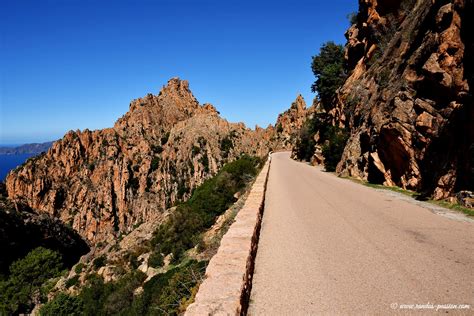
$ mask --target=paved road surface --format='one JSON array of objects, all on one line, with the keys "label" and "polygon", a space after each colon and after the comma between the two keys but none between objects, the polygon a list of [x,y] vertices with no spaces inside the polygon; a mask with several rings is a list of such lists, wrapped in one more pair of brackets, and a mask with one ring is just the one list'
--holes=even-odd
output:
[{"label": "paved road surface", "polygon": [[[474,314],[474,223],[450,219],[433,213],[429,210],[387,193],[378,191],[291,160],[288,153],[274,153],[269,179],[249,311],[249,315],[385,314],[395,312],[411,312],[415,310],[401,309],[401,304],[440,304],[471,304],[471,309],[462,313]],[[462,311],[450,309],[450,314]],[[435,312],[432,308],[424,312]]]}]

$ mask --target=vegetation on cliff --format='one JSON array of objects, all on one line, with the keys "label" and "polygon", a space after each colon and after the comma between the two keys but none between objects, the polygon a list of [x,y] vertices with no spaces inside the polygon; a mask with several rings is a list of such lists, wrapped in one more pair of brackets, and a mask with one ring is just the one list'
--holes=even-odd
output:
[{"label": "vegetation on cliff", "polygon": [[16,261],[11,264],[9,269],[9,273],[0,280],[0,315],[6,315],[30,312],[35,303],[45,301],[43,285],[49,280],[59,276],[65,267],[61,255],[57,252],[42,247],[38,247],[30,252],[23,258]]},{"label": "vegetation on cliff", "polygon": [[338,164],[341,158],[348,136],[347,132],[342,128],[335,126],[331,126],[328,130],[325,135],[326,140],[322,147],[322,154],[325,158],[324,163],[326,171],[335,171]]},{"label": "vegetation on cliff", "polygon": [[328,117],[326,113],[317,113],[306,120],[300,131],[299,136],[295,143],[294,153],[298,160],[310,161],[315,153],[316,147],[321,143],[321,153],[324,158],[324,166],[327,171],[335,171],[336,167],[340,160],[348,137],[347,131],[343,128],[331,125],[328,121]]},{"label": "vegetation on cliff", "polygon": [[311,87],[312,92],[317,93],[320,100],[327,111],[333,106],[333,99],[338,88],[341,87],[345,80],[347,75],[344,66],[344,49],[342,45],[336,45],[334,42],[330,41],[325,43],[321,46],[319,54],[312,57],[312,62],[311,67],[316,80]]},{"label": "vegetation on cliff", "polygon": [[[91,263],[93,267],[82,284],[74,284],[79,293],[75,295],[62,292],[57,295],[40,309],[40,315],[176,315],[183,312],[192,301],[205,271],[209,257],[200,254],[207,250],[202,247],[202,235],[213,226],[217,218],[229,208],[249,185],[259,171],[261,163],[259,158],[244,155],[238,159],[225,165],[218,173],[194,190],[190,199],[176,206],[164,222],[158,227],[151,241],[141,245],[139,252],[129,257],[130,262],[129,271],[115,280],[108,282],[96,272],[107,265],[105,258],[96,267],[97,258]],[[148,276],[137,267],[144,264],[137,256],[148,252],[146,264],[159,273]],[[85,267],[81,264],[77,264],[75,271],[81,273]]]},{"label": "vegetation on cliff", "polygon": [[152,242],[156,249],[154,250],[166,256],[171,253],[173,262],[180,260],[184,252],[198,244],[200,234],[214,223],[216,217],[222,214],[236,200],[234,196],[237,192],[241,191],[256,174],[260,162],[258,158],[253,158],[249,156],[244,156],[233,162],[227,164],[212,178],[207,180],[193,192],[192,196],[187,202],[180,204],[177,208],[170,216],[167,222],[159,227]]},{"label": "vegetation on cliff", "polygon": [[[359,11],[351,21],[351,26],[346,33],[347,43],[344,49],[330,41],[323,45],[318,55],[313,57],[312,67],[316,80],[312,87],[313,92],[317,92],[322,108],[318,115],[310,114],[300,132],[294,151],[295,157],[317,164],[325,163],[327,170],[335,170],[340,176],[349,176],[373,183],[399,187],[419,192],[422,197],[438,200],[446,199],[467,206],[471,205],[474,187],[474,134],[471,122],[474,117],[472,88],[473,82],[473,40],[469,33],[472,28],[472,1],[391,1],[359,1]],[[335,126],[332,131],[325,126]]]},{"label": "vegetation on cliff", "polygon": [[306,161],[311,161],[318,145],[320,148],[321,154],[324,158],[324,163],[326,171],[335,171],[337,165],[342,155],[347,139],[347,131],[343,128],[332,124],[330,112],[335,106],[335,98],[337,90],[341,87],[347,76],[344,61],[344,50],[342,46],[330,41],[321,46],[319,54],[313,57],[311,67],[316,79],[311,88],[313,92],[316,92],[323,109],[316,113],[310,113],[300,130],[293,150],[294,154],[298,159]]},{"label": "vegetation on cliff", "polygon": [[64,260],[65,264],[69,267],[73,265],[81,256],[89,251],[89,247],[80,237],[76,232],[59,220],[50,217],[44,214],[39,214],[29,208],[19,204],[14,205],[6,196],[3,183],[0,183],[0,274],[8,275],[10,264],[17,260],[25,257],[29,252],[38,247],[43,247],[59,252]]},{"label": "vegetation on cliff", "polygon": [[0,184],[0,315],[8,315],[22,313],[29,313],[35,304],[47,301],[47,294],[59,277],[78,260],[80,256],[86,253],[89,249],[88,245],[82,240],[78,234],[58,220],[45,215],[38,214],[20,204],[14,205],[6,198],[3,183]]}]

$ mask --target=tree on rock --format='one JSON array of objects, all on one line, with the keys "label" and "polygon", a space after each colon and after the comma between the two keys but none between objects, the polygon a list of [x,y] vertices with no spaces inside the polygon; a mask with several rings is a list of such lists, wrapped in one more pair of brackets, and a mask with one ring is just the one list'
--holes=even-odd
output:
[{"label": "tree on rock", "polygon": [[344,50],[342,45],[338,45],[331,41],[325,43],[321,46],[319,55],[313,56],[311,68],[317,80],[311,85],[312,92],[317,93],[325,109],[328,110],[332,108],[332,100],[335,95],[336,91],[344,82],[347,76],[344,66]]},{"label": "tree on rock", "polygon": [[24,313],[28,313],[33,306],[32,297],[38,290],[44,282],[51,278],[57,277],[61,272],[63,268],[62,256],[57,252],[42,247],[38,247],[27,254],[25,258],[17,260],[10,265],[10,273],[7,279],[0,282],[0,315]]}]

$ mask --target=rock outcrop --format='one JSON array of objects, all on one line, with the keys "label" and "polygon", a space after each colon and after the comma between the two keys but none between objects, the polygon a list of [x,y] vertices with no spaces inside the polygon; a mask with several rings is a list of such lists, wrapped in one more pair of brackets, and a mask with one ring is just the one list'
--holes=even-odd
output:
[{"label": "rock outcrop", "polygon": [[446,198],[462,190],[474,190],[474,116],[473,93],[474,60],[473,25],[474,2],[468,0],[438,1],[415,1],[361,0],[357,21],[347,32],[346,63],[352,71],[337,96],[337,106],[332,112],[335,121],[346,125],[350,131],[350,137],[341,160],[337,168],[338,173],[389,185],[398,185],[404,188],[420,191],[436,199]]},{"label": "rock outcrop", "polygon": [[178,201],[187,199],[193,189],[215,173],[225,162],[230,161],[244,153],[260,156],[265,156],[272,146],[274,130],[257,128],[253,130],[246,128],[243,123],[230,123],[220,117],[216,109],[210,104],[200,105],[189,89],[188,82],[174,78],[156,95],[149,94],[131,102],[129,111],[115,123],[114,128],[92,131],[70,131],[60,140],[54,143],[48,152],[29,160],[10,174],[6,180],[8,195],[11,200],[58,218],[72,227],[91,243],[110,240],[120,234],[129,232],[139,224],[151,220]]},{"label": "rock outcrop", "polygon": [[308,116],[314,111],[314,106],[307,108],[304,98],[300,94],[291,105],[289,109],[279,115],[275,126],[276,132],[275,138],[277,142],[278,149],[286,149],[291,150],[295,143],[298,132],[299,132]]}]

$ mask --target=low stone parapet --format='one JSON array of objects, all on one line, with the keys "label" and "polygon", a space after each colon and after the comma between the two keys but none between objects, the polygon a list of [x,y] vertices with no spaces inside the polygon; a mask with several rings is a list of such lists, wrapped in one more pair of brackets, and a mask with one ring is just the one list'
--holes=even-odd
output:
[{"label": "low stone parapet", "polygon": [[248,306],[253,274],[255,257],[257,248],[263,210],[266,186],[270,165],[270,160],[268,160],[254,183],[243,207],[237,215],[234,222],[222,239],[217,253],[210,261],[206,270],[205,278],[200,286],[195,298],[195,302],[187,308],[185,315],[189,316],[200,315],[236,315],[245,314]]}]

